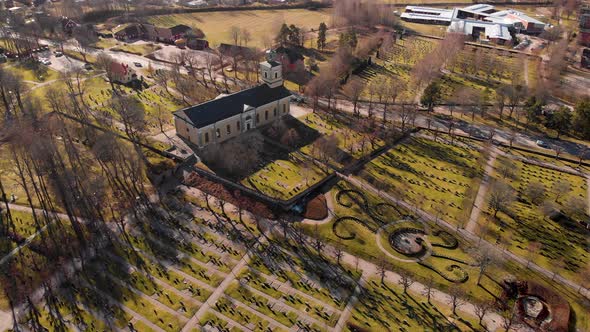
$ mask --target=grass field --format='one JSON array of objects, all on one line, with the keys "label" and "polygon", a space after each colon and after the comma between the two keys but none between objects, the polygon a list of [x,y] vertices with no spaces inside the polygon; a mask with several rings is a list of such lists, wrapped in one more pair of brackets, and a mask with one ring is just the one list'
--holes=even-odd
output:
[{"label": "grass field", "polygon": [[145,44],[143,43],[132,44],[120,43],[120,44],[110,49],[113,51],[119,51],[143,56],[154,52],[162,48],[161,46],[150,43]]},{"label": "grass field", "polygon": [[418,206],[422,209],[440,217],[453,224],[461,225],[469,215],[474,192],[481,175],[481,167],[477,161],[481,154],[477,149],[477,145],[466,145],[474,143],[465,140],[461,142],[457,140],[451,145],[448,136],[444,136],[444,142],[441,138],[436,142],[430,139],[419,137],[413,137],[367,164],[360,176],[371,182],[379,185],[386,191],[393,193]]},{"label": "grass field", "polygon": [[[555,271],[573,280],[580,281],[587,272],[586,267],[590,260],[590,256],[587,251],[589,232],[574,221],[566,220],[551,220],[544,211],[546,205],[567,212],[566,203],[573,198],[579,198],[584,204],[587,210],[587,188],[586,179],[581,177],[515,160],[510,161],[504,157],[500,157],[497,161],[496,167],[510,168],[514,173],[505,179],[514,188],[519,198],[513,203],[508,211],[498,213],[498,219],[493,218],[492,213],[482,214],[479,222],[489,241],[496,241],[501,245],[507,246],[509,250],[528,259],[532,259],[538,264],[551,271]],[[537,205],[532,203],[527,197],[527,183],[538,182],[544,186],[546,191],[544,202]],[[559,181],[564,181],[570,184],[570,191],[557,198],[554,184]],[[540,247],[533,252],[529,247],[531,243],[539,243]],[[494,178],[503,179],[503,175],[496,173]]]},{"label": "grass field", "polygon": [[454,325],[461,331],[470,331],[479,327],[475,316],[466,316],[458,310],[457,315],[453,315],[451,308],[447,303],[428,302],[425,296],[411,292],[405,293],[400,285],[388,283],[381,284],[378,279],[370,279],[358,303],[355,307],[344,331],[357,331],[361,329],[369,329],[373,331],[383,330],[396,331],[429,331],[436,325],[441,330],[455,330],[450,327]]},{"label": "grass field", "polygon": [[33,67],[23,64],[16,64],[9,67],[4,67],[4,69],[14,74],[22,76],[23,80],[32,82],[41,83],[57,79],[60,75],[56,71],[43,65],[39,64],[37,70],[33,69]]},{"label": "grass field", "polygon": [[153,16],[148,18],[149,22],[159,26],[172,26],[178,24],[184,24],[199,28],[205,33],[205,37],[213,47],[221,43],[234,43],[229,34],[229,30],[231,26],[235,26],[248,29],[252,36],[255,36],[248,46],[262,47],[264,45],[263,40],[263,35],[273,40],[282,23],[293,24],[301,28],[313,29],[317,29],[320,23],[324,22],[329,25],[331,20],[331,11],[327,9],[312,11],[304,9],[294,9],[292,10],[265,10],[243,11],[212,12]]}]

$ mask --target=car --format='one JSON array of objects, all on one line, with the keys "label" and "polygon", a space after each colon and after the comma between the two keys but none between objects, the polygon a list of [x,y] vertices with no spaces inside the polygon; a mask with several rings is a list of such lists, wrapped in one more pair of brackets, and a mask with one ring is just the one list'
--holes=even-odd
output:
[{"label": "car", "polygon": [[547,148],[549,147],[547,143],[541,140],[537,140],[536,143],[536,145],[540,147]]},{"label": "car", "polygon": [[48,59],[43,58],[39,59],[39,62],[44,65],[50,65],[51,63],[52,62]]},{"label": "car", "polygon": [[142,64],[138,62],[134,62],[135,67],[142,67]]},{"label": "car", "polygon": [[301,96],[297,94],[292,94],[291,96],[291,100],[299,103],[304,102],[304,98]]},{"label": "car", "polygon": [[91,70],[93,69],[91,64],[87,63],[84,65],[84,68],[87,70]]},{"label": "car", "polygon": [[63,52],[59,51],[55,51],[54,53],[55,57],[59,57],[63,56]]}]

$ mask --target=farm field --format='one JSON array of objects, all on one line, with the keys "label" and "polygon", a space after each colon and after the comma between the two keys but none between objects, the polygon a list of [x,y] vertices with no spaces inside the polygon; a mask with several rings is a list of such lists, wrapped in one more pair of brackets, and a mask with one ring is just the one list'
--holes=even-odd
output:
[{"label": "farm field", "polygon": [[472,202],[482,171],[480,163],[481,154],[478,150],[481,146],[465,139],[457,138],[451,143],[450,137],[445,135],[436,141],[425,137],[412,137],[367,164],[361,172],[360,177],[377,186],[383,190],[393,194],[455,225],[462,225],[469,216]]},{"label": "farm field", "polygon": [[[184,24],[197,27],[203,31],[206,38],[213,47],[221,43],[234,43],[228,33],[230,26],[235,26],[248,29],[252,36],[258,36],[252,40],[248,46],[257,47],[264,47],[263,35],[273,39],[272,31],[278,31],[282,23],[294,24],[302,28],[312,29],[317,29],[320,23],[324,22],[329,25],[331,20],[331,11],[328,9],[323,9],[312,11],[304,9],[294,9],[292,10],[264,10],[242,11],[210,12],[202,13],[180,14],[153,16],[147,18],[149,22],[159,26],[172,26],[178,24]],[[219,22],[231,22],[227,24],[219,24]]]},{"label": "farm field", "polygon": [[[588,204],[587,199],[587,183],[586,178],[502,157],[498,157],[496,164],[495,181],[506,181],[515,191],[518,199],[505,210],[498,212],[496,219],[491,212],[482,214],[479,221],[480,231],[489,241],[494,242],[525,258],[533,261],[543,267],[579,282],[587,272],[587,265],[590,260],[590,256],[587,251],[587,241],[588,231],[576,222],[578,215],[586,213]],[[528,184],[540,183],[546,190],[539,202],[534,202],[530,197]],[[553,211],[562,211],[563,216],[549,218]],[[565,189],[557,189],[565,183]]]}]

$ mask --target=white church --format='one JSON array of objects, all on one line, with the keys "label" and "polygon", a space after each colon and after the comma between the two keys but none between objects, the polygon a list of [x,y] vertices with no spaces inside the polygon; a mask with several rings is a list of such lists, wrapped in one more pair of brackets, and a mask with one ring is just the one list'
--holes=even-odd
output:
[{"label": "white church", "polygon": [[281,64],[275,61],[270,60],[260,63],[261,78],[263,83],[257,86],[228,95],[222,95],[213,100],[200,104],[181,109],[173,113],[177,135],[199,147],[204,147],[211,144],[221,142],[276,120],[290,113],[290,91],[283,86],[283,81]]}]

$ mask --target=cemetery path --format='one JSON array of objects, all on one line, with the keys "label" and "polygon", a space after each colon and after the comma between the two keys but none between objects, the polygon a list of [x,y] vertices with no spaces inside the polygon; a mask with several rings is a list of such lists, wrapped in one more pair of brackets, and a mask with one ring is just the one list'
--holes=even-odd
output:
[{"label": "cemetery path", "polygon": [[203,316],[223,295],[226,289],[236,278],[239,273],[250,261],[250,254],[248,251],[242,258],[238,263],[226,277],[222,282],[213,292],[188,322],[187,322],[181,332],[186,332],[190,331],[198,324],[200,320]]},{"label": "cemetery path", "polygon": [[486,195],[488,191],[490,181],[491,173],[493,170],[494,164],[498,154],[498,151],[496,147],[493,147],[486,161],[483,178],[480,184],[475,201],[474,201],[470,216],[467,224],[465,228],[468,232],[475,233],[478,224],[477,223],[482,210],[485,208],[485,201]]},{"label": "cemetery path", "polygon": [[[38,235],[45,231],[48,226],[56,220],[53,220],[52,222],[44,226],[39,230],[28,237],[27,237],[25,241],[10,252],[0,259],[0,267],[7,261],[19,252],[23,247],[27,247]],[[12,210],[23,212],[32,213],[33,209],[28,206],[24,206],[15,204],[10,204],[9,202],[8,207]],[[68,215],[56,212],[48,212],[59,219],[68,220]],[[41,215],[47,213],[45,210],[39,209],[34,209],[35,213]],[[87,223],[89,221],[78,217],[78,220],[83,223]]]},{"label": "cemetery path", "polygon": [[361,277],[352,294],[347,304],[338,321],[334,330],[337,331],[342,331],[345,327],[345,325],[348,320],[349,319],[361,293],[362,289],[366,286],[366,282],[368,275],[367,270],[363,270]]}]

